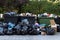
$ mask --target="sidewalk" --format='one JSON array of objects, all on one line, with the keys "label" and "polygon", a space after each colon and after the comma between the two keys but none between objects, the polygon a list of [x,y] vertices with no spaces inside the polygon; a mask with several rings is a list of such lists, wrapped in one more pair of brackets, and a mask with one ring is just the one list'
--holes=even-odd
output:
[{"label": "sidewalk", "polygon": [[60,33],[55,34],[57,35],[44,35],[46,36],[40,35],[12,35],[8,36],[4,35],[5,36],[0,36],[0,40],[60,40]]}]

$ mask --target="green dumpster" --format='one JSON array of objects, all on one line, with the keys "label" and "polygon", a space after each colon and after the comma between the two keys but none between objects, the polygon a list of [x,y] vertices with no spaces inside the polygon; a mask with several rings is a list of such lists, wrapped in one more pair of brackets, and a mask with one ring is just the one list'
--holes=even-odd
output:
[{"label": "green dumpster", "polygon": [[39,24],[44,24],[49,25],[50,24],[50,20],[55,18],[38,18]]}]

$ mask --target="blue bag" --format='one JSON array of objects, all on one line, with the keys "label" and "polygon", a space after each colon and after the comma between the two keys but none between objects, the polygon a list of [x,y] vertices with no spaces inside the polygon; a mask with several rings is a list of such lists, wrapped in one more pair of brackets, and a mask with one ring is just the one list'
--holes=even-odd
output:
[{"label": "blue bag", "polygon": [[10,22],[8,24],[8,28],[10,31],[13,27],[14,29],[15,24],[14,24]]},{"label": "blue bag", "polygon": [[3,33],[3,27],[0,27],[0,33]]}]

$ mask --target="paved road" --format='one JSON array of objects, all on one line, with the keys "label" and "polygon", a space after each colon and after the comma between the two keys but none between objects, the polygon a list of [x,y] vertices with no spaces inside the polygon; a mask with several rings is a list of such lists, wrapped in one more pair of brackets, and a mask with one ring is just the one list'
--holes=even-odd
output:
[{"label": "paved road", "polygon": [[0,36],[0,40],[60,40],[60,33],[58,33],[55,35],[50,36],[52,35],[44,35],[46,36],[40,35],[13,35],[7,36],[9,35]]}]

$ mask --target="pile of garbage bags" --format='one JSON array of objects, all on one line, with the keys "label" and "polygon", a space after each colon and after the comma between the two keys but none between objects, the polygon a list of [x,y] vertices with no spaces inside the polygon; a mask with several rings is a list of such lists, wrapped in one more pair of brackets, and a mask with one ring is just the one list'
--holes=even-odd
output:
[{"label": "pile of garbage bags", "polygon": [[[42,27],[42,25],[40,25],[37,23],[33,25],[31,25],[27,22],[23,21],[21,23],[20,21],[17,25],[13,23],[10,23],[12,22],[6,23],[0,22],[0,35],[38,35],[42,33],[40,32],[44,32],[48,35],[54,35],[55,34],[55,30],[49,27]],[[26,19],[26,21],[27,21],[27,20]]]},{"label": "pile of garbage bags", "polygon": [[52,14],[46,13],[41,13],[43,14],[38,14],[38,17],[45,17],[52,18],[56,18],[58,16],[56,14]]},{"label": "pile of garbage bags", "polygon": [[[0,34],[3,35],[36,35],[43,34],[50,35],[54,35],[55,34],[55,30],[49,26],[45,26],[48,24],[39,24],[38,22],[34,22],[39,20],[35,19],[35,15],[34,17],[30,16],[16,16],[13,12],[13,14],[8,13],[10,14],[4,14],[4,22],[0,22]],[[58,25],[58,27],[59,27],[59,26]]]},{"label": "pile of garbage bags", "polygon": [[[24,20],[23,22],[19,23],[16,25],[15,24],[10,22],[8,23],[4,23],[0,22],[0,34],[9,34],[7,35],[12,34],[25,34],[32,33],[34,30],[37,31],[38,28],[33,28],[32,25],[31,25],[27,23],[26,24]],[[36,34],[37,34],[38,33],[36,33]]]}]

